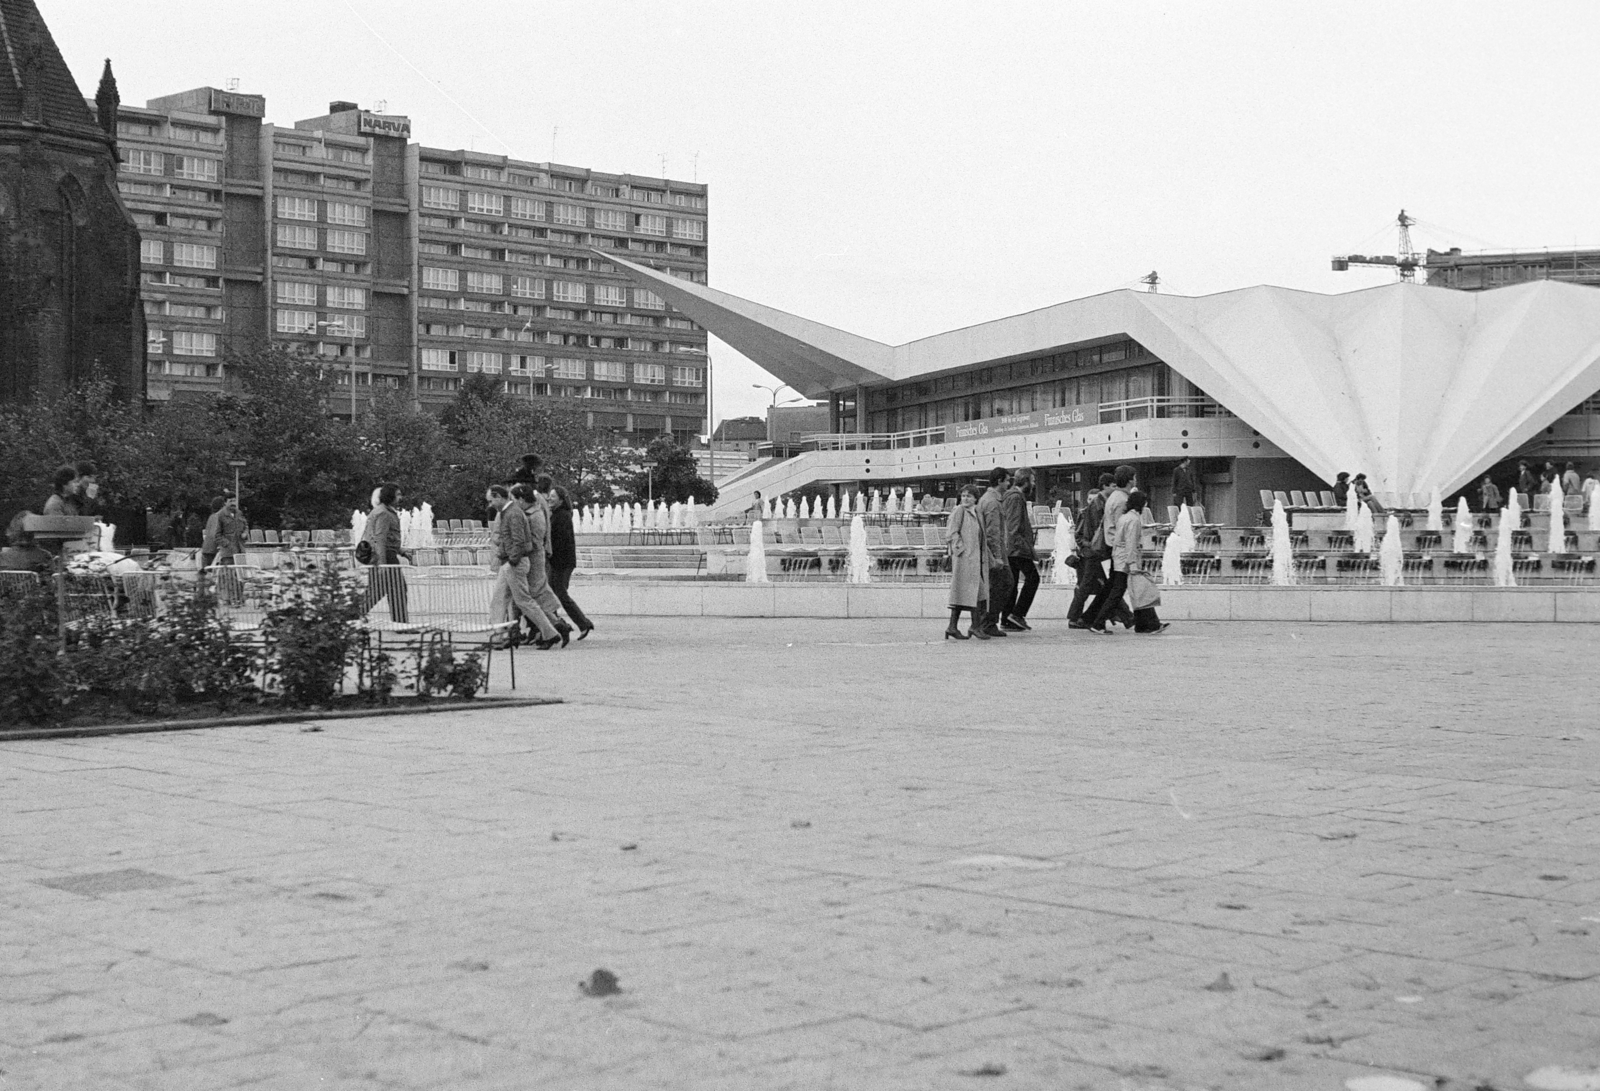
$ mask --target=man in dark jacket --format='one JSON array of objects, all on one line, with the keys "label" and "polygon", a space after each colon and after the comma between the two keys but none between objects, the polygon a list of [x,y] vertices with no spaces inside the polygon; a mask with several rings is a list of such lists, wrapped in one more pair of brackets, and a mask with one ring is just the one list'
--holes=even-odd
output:
[{"label": "man in dark jacket", "polygon": [[594,625],[572,599],[569,590],[570,579],[577,566],[577,559],[571,497],[564,489],[556,485],[549,474],[540,474],[536,480],[536,488],[545,497],[550,509],[550,549],[548,578],[550,587],[570,619],[579,629],[578,639],[582,640],[594,629]]},{"label": "man in dark jacket", "polygon": [[400,500],[400,490],[396,484],[386,483],[379,486],[378,500],[367,520],[362,539],[370,544],[372,551],[371,566],[368,570],[368,587],[364,607],[370,611],[379,601],[387,598],[392,621],[403,623],[408,621],[407,589],[400,563],[404,552],[399,519],[394,507]]},{"label": "man in dark jacket", "polygon": [[1002,613],[1000,626],[1009,631],[1027,631],[1032,628],[1025,620],[1039,586],[1039,576],[1036,564],[1035,533],[1029,514],[1034,482],[1032,469],[1020,468],[1014,473],[1011,486],[1002,498],[1002,511],[1005,522],[1009,570],[1012,578],[1012,593]]},{"label": "man in dark jacket", "polygon": [[[1111,556],[1111,545],[1104,535],[1105,498],[1113,491],[1115,479],[1113,474],[1103,472],[1098,478],[1099,490],[1090,493],[1090,498],[1077,520],[1075,531],[1078,555],[1083,560],[1078,569],[1078,580],[1068,614],[1068,628],[1087,629],[1089,624],[1084,618],[1084,606],[1092,597],[1096,598],[1108,582],[1104,564]],[[1122,621],[1125,626],[1132,626],[1132,615],[1124,601],[1113,608],[1112,620]]]},{"label": "man in dark jacket", "polygon": [[1009,556],[1002,503],[1011,478],[1011,472],[1002,467],[994,467],[989,474],[990,486],[979,500],[977,512],[983,532],[985,559],[989,576],[989,595],[982,628],[990,637],[1006,635],[999,625],[1002,614],[1009,604],[1013,584],[1009,562]]},{"label": "man in dark jacket", "polygon": [[1198,478],[1191,459],[1185,456],[1174,470],[1172,485],[1174,506],[1187,505],[1191,507],[1195,506],[1198,496]]},{"label": "man in dark jacket", "polygon": [[552,621],[530,593],[528,586],[531,553],[534,547],[529,521],[520,505],[514,502],[505,486],[490,486],[487,495],[489,505],[496,513],[494,540],[498,565],[495,585],[491,599],[491,619],[497,623],[506,618],[514,606],[538,631],[540,649],[547,649],[559,641],[559,634]]}]

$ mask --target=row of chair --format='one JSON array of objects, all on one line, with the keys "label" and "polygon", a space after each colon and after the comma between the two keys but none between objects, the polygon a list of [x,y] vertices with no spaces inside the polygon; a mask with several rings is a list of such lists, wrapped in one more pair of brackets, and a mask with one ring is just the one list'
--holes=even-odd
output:
[{"label": "row of chair", "polygon": [[[1493,558],[1475,553],[1409,553],[1402,554],[1402,576],[1410,583],[1486,583],[1492,578]],[[1223,555],[1208,553],[1182,553],[1179,564],[1185,581],[1231,583],[1270,582],[1273,576],[1273,558],[1269,552]],[[1372,583],[1381,576],[1381,560],[1368,554],[1333,554],[1295,553],[1291,559],[1299,582],[1339,582]],[[1573,554],[1512,554],[1512,573],[1519,581],[1532,580],[1585,584],[1593,582],[1598,564],[1595,555]],[[1163,563],[1163,554],[1148,552],[1142,556],[1145,570],[1160,573]]]},{"label": "row of chair", "polygon": [[284,545],[298,547],[313,545],[324,545],[349,544],[351,532],[348,528],[344,529],[325,529],[305,531],[293,530],[282,531],[257,528],[248,531],[245,545]]},{"label": "row of chair", "polygon": [[[1196,552],[1243,553],[1269,549],[1272,531],[1266,528],[1204,527],[1195,531]],[[1290,531],[1291,548],[1296,551],[1322,553],[1345,552],[1354,550],[1354,533],[1346,530],[1313,528]],[[1454,532],[1401,528],[1402,550],[1412,552],[1438,552],[1454,546]],[[1564,531],[1563,552],[1600,552],[1600,531],[1570,530]],[[1546,533],[1529,529],[1514,529],[1511,534],[1511,549],[1516,552],[1532,552],[1545,544]],[[1141,546],[1148,550],[1162,550],[1172,532],[1170,527],[1146,529]],[[1476,529],[1469,535],[1469,551],[1489,551],[1495,548],[1497,536],[1484,529]]]}]

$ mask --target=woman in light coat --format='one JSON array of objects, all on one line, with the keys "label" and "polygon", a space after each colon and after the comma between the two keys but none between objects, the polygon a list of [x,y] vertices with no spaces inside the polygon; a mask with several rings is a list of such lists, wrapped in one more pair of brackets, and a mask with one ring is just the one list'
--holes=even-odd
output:
[{"label": "woman in light coat", "polygon": [[[945,532],[945,540],[949,549],[952,563],[952,582],[949,602],[951,613],[949,624],[945,632],[946,639],[966,639],[970,636],[989,640],[981,625],[988,597],[988,560],[985,553],[982,525],[976,510],[979,490],[969,485],[962,489],[958,505],[950,515]],[[972,614],[968,633],[959,632],[957,624],[963,609]]]}]

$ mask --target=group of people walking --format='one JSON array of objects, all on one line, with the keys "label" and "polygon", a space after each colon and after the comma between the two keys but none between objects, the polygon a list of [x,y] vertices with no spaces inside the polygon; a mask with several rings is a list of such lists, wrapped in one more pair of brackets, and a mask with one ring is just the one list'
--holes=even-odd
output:
[{"label": "group of people walking", "polygon": [[[1035,482],[1032,470],[997,467],[990,472],[988,490],[966,485],[946,525],[945,538],[951,557],[952,578],[946,639],[989,639],[1032,630],[1027,618],[1040,581],[1030,511]],[[1155,609],[1159,596],[1142,566],[1144,494],[1133,487],[1135,471],[1126,464],[1103,476],[1078,520],[1074,553],[1079,582],[1069,612],[1068,627],[1108,635],[1107,622],[1119,620],[1138,633],[1156,634],[1166,630]],[[958,626],[964,611],[972,618],[965,633]]]},{"label": "group of people walking", "polygon": [[[568,645],[575,630],[582,641],[596,628],[572,598],[569,589],[577,558],[571,494],[539,469],[538,456],[524,456],[521,468],[504,483],[490,485],[485,492],[496,559],[496,577],[489,609],[492,622],[514,622],[506,645],[529,639],[540,651]],[[366,609],[386,599],[394,621],[407,621],[408,599],[401,559],[412,560],[412,552],[403,546],[397,509],[401,496],[398,486],[388,483],[379,486],[358,547],[358,559],[369,565]]]}]

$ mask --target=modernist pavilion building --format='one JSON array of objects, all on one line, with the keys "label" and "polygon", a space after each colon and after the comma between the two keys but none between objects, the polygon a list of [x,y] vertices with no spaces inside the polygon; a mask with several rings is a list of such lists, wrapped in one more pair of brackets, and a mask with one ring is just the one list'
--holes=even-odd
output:
[{"label": "modernist pavilion building", "polygon": [[1209,521],[1238,525],[1258,521],[1261,490],[1327,489],[1339,471],[1364,472],[1381,500],[1421,507],[1435,485],[1448,497],[1492,471],[1503,489],[1514,482],[1515,457],[1579,462],[1589,473],[1600,449],[1600,291],[1549,279],[1473,293],[1403,282],[1334,296],[1263,286],[1193,298],[1123,290],[1072,301],[895,346],[869,340],[613,257],[637,282],[802,393],[829,402],[831,429],[794,458],[759,462],[722,486],[714,515],[748,508],[756,489],[767,497],[818,484],[893,486],[946,495],[996,465],[1035,467],[1042,498],[1078,503],[1099,472],[1121,462],[1134,464],[1158,511],[1165,511],[1175,464],[1190,456],[1201,476]]}]

